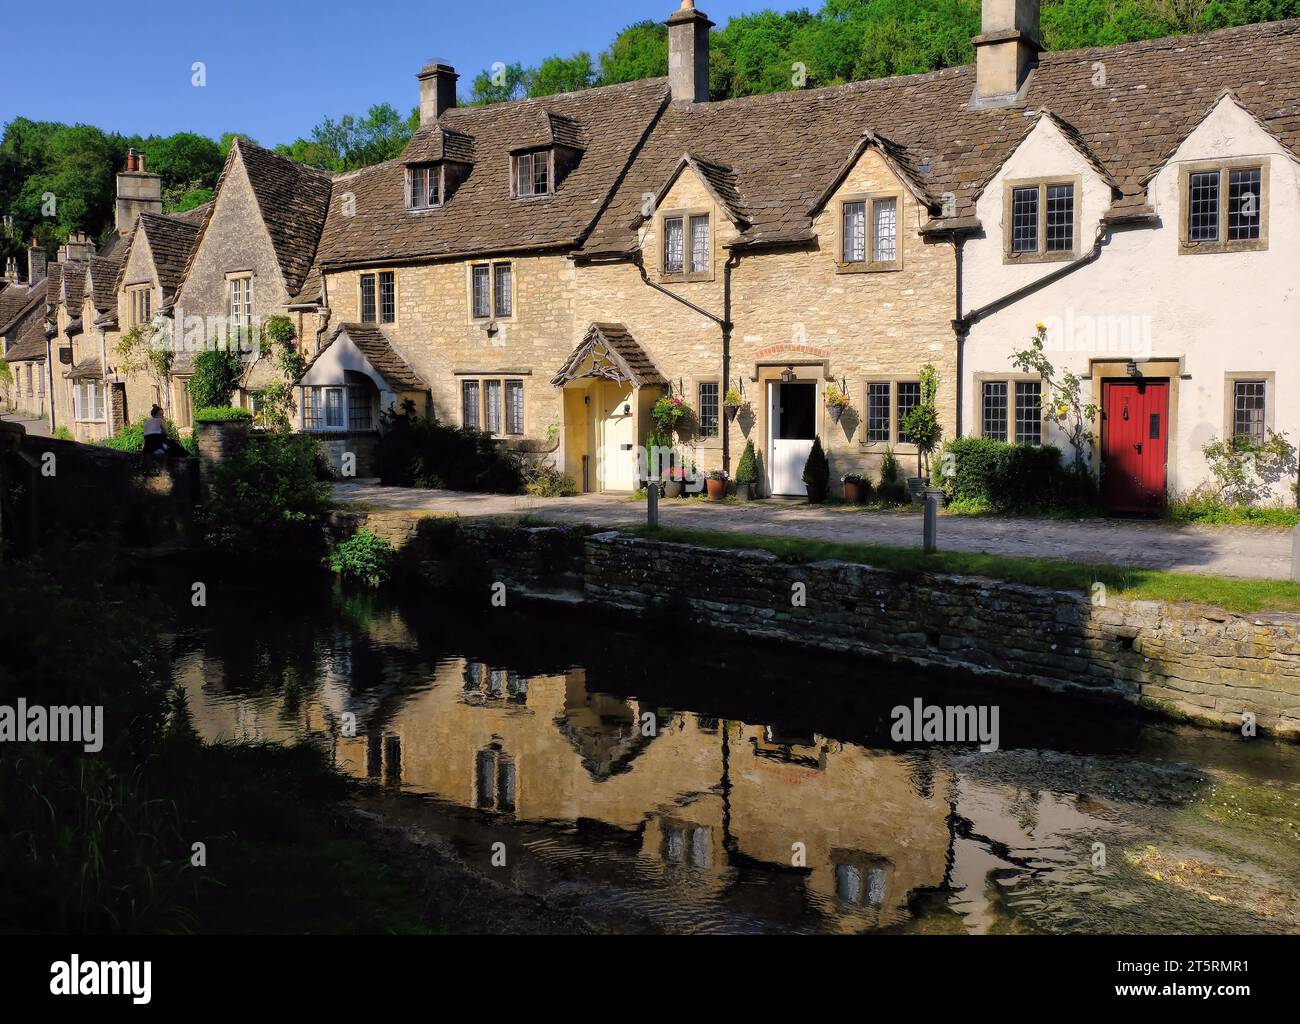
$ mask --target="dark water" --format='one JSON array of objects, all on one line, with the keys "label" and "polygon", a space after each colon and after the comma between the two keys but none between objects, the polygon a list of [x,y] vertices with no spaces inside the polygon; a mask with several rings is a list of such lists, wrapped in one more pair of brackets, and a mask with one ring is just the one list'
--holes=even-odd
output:
[{"label": "dark water", "polygon": [[[1036,691],[694,635],[656,623],[617,628],[583,610],[525,614],[430,598],[396,604],[367,594],[309,591],[286,596],[223,592],[174,636],[175,676],[186,688],[204,738],[316,743],[349,774],[406,795],[395,813],[475,870],[617,930],[692,932],[1300,932],[1300,749],[1137,720],[1129,709],[1082,707]],[[893,744],[890,712],[920,697],[930,704],[997,705],[1002,750]],[[504,849],[506,866],[493,866],[493,848]]]}]

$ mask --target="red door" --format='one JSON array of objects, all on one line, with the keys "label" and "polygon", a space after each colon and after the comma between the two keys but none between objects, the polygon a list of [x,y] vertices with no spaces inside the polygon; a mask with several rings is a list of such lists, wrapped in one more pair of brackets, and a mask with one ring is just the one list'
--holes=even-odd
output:
[{"label": "red door", "polygon": [[1166,504],[1169,419],[1169,381],[1138,381],[1105,381],[1103,395],[1103,497],[1110,510],[1121,512],[1159,514]]}]

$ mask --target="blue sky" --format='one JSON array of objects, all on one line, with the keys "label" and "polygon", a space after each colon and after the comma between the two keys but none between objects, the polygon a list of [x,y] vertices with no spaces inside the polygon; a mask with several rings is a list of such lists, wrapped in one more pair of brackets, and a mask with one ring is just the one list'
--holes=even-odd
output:
[{"label": "blue sky", "polygon": [[[54,32],[66,42],[54,64],[38,59],[39,78],[12,65],[8,76],[14,88],[0,92],[0,124],[20,115],[39,120],[89,123],[110,131],[164,135],[185,129],[216,137],[227,131],[246,133],[267,146],[304,136],[323,116],[362,112],[374,103],[388,101],[405,113],[417,104],[416,72],[432,57],[450,62],[462,73],[462,87],[496,61],[534,65],[549,55],[602,51],[622,27],[644,19],[665,20],[679,0],[291,0],[223,0],[216,2],[137,0],[127,5],[75,0],[50,8],[41,3],[15,3],[5,18],[9,40],[38,40]],[[817,0],[699,0],[698,6],[720,25],[733,15],[769,8],[819,7]],[[194,88],[191,67],[198,60],[207,66],[207,86]]]}]

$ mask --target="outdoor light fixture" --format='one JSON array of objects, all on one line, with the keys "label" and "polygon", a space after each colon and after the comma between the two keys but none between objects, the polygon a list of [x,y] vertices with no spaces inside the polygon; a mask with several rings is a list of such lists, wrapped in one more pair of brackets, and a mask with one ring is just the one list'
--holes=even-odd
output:
[{"label": "outdoor light fixture", "polygon": [[1136,379],[1141,377],[1141,372],[1135,360],[1129,360],[1127,367],[1127,373],[1130,378]]},{"label": "outdoor light fixture", "polygon": [[792,366],[789,366],[781,373],[781,380],[786,384],[793,382],[795,378],[795,372]]}]

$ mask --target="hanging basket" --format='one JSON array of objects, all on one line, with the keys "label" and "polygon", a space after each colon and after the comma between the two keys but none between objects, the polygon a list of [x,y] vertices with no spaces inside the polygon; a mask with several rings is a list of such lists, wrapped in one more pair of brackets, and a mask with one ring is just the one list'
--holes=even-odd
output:
[{"label": "hanging basket", "polygon": [[735,422],[740,410],[740,406],[727,406],[725,409],[726,415],[729,422]]},{"label": "hanging basket", "polygon": [[831,421],[835,424],[839,424],[844,414],[844,407],[840,406],[829,406],[828,410]]}]

